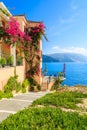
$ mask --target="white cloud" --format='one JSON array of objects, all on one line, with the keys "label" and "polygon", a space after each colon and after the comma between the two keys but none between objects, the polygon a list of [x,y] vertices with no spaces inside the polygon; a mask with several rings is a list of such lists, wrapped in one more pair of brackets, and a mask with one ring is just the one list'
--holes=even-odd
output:
[{"label": "white cloud", "polygon": [[61,48],[59,46],[55,46],[51,49],[57,50]]},{"label": "white cloud", "polygon": [[75,53],[82,54],[87,56],[87,50],[85,48],[77,47],[72,47],[62,48],[58,46],[54,46],[53,48],[52,46],[52,51],[53,49],[54,53],[58,53],[59,51],[59,53],[63,52],[68,53]]}]

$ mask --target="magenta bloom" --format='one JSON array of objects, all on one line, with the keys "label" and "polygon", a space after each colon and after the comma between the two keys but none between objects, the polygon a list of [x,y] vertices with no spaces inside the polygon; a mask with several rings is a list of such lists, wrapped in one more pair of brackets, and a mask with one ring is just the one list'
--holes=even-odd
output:
[{"label": "magenta bloom", "polygon": [[9,48],[11,47],[7,44],[5,45],[8,50]]},{"label": "magenta bloom", "polygon": [[9,23],[8,24],[8,28],[6,28],[6,32],[10,35],[11,35],[13,42],[16,42],[19,38],[23,40],[24,34],[25,33],[20,30],[20,24],[12,17],[11,16]]},{"label": "magenta bloom", "polygon": [[43,31],[45,27],[43,23],[41,23],[37,26],[39,26],[39,29],[40,27]]},{"label": "magenta bloom", "polygon": [[26,75],[26,78],[30,78],[30,74],[28,72]]}]

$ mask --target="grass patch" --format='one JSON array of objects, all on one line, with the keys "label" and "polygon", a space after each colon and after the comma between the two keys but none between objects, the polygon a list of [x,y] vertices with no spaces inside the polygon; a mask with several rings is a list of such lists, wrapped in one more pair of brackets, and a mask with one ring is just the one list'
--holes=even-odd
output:
[{"label": "grass patch", "polygon": [[87,130],[87,117],[86,115],[82,116],[77,113],[68,112],[68,113],[61,110],[57,108],[54,108],[47,107],[43,108],[29,108],[19,112],[17,114],[9,116],[7,119],[0,124],[0,130]]},{"label": "grass patch", "polygon": [[41,98],[36,100],[36,101],[33,102],[32,106],[39,105],[43,105],[48,106],[52,105],[57,107],[61,107],[73,109],[79,109],[79,107],[75,104],[80,103],[82,102],[82,98],[87,98],[87,94],[84,94],[80,92],[75,92],[77,91],[73,92],[64,91],[60,93],[59,92],[55,92],[55,93],[48,94]]},{"label": "grass patch", "polygon": [[[5,120],[0,124],[0,130],[87,130],[87,115],[83,114],[83,115],[78,114],[80,113],[74,112],[67,112],[63,111],[58,107],[63,107],[68,108],[77,109],[77,108],[76,104],[81,102],[82,98],[87,98],[87,94],[85,94],[78,92],[72,92],[64,91],[60,93],[58,92],[48,94],[41,98],[33,102],[32,107],[30,107],[21,111],[20,111],[14,115],[11,115]],[[44,105],[45,107],[35,107],[33,106],[38,106],[36,105]],[[49,107],[53,105],[54,107]]]},{"label": "grass patch", "polygon": [[13,96],[12,92],[7,92],[7,93],[0,91],[0,99],[5,98],[9,98],[13,97]]}]

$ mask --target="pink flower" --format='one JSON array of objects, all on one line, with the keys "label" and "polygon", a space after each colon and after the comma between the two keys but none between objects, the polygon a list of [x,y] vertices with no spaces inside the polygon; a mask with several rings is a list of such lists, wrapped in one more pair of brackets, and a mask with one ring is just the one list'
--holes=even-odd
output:
[{"label": "pink flower", "polygon": [[17,39],[14,37],[12,39],[13,42],[16,42]]},{"label": "pink flower", "polygon": [[7,44],[5,45],[8,50],[9,48],[11,47]]},{"label": "pink flower", "polygon": [[11,16],[9,23],[8,24],[8,28],[6,28],[6,32],[10,35],[12,36],[13,40],[13,42],[17,42],[15,41],[20,38],[20,40],[22,40],[23,42],[24,32],[23,33],[20,29],[20,24],[12,17]]},{"label": "pink flower", "polygon": [[26,78],[29,78],[30,76],[30,74],[28,72],[26,75]]},{"label": "pink flower", "polygon": [[42,52],[40,51],[42,50],[37,50],[38,53]]},{"label": "pink flower", "polygon": [[39,26],[43,31],[45,27],[43,23],[40,23],[38,26]]},{"label": "pink flower", "polygon": [[24,35],[25,40],[29,41],[30,43],[31,41],[32,40],[30,36],[26,34],[27,35]]},{"label": "pink flower", "polygon": [[33,30],[33,33],[37,33],[40,32],[40,29],[35,29],[37,30]]}]

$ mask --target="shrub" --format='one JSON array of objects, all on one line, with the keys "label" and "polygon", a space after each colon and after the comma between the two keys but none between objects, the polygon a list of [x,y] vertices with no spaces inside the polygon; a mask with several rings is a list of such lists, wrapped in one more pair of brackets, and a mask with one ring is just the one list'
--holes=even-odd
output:
[{"label": "shrub", "polygon": [[43,108],[29,108],[21,111],[14,115],[11,115],[5,120],[0,124],[0,130],[87,130],[87,115],[79,115],[78,113],[70,112],[65,112],[57,108],[52,108],[47,107]]},{"label": "shrub", "polygon": [[9,98],[13,97],[13,96],[12,92],[5,92],[7,93],[0,91],[0,99],[5,98]]},{"label": "shrub", "polygon": [[34,85],[30,85],[30,91],[34,91]]},{"label": "shrub", "polygon": [[22,88],[22,93],[25,93],[26,92],[26,88]]},{"label": "shrub", "polygon": [[30,78],[28,79],[30,86],[30,91],[34,91],[34,86],[37,86],[37,82],[32,78]]},{"label": "shrub", "polygon": [[22,87],[20,82],[17,82],[15,86],[16,93],[17,91],[18,93],[21,89],[21,87]]},{"label": "shrub", "polygon": [[41,90],[41,85],[39,83],[37,86],[38,91],[39,90]]},{"label": "shrub", "polygon": [[18,78],[17,74],[16,76],[12,76],[9,78],[7,83],[4,87],[4,92],[12,92],[10,91],[16,90],[16,92],[19,92],[21,89],[21,83],[17,81],[19,80],[17,80]]},{"label": "shrub", "polygon": [[27,88],[27,87],[29,84],[29,80],[27,79],[25,79],[22,84],[22,88]]},{"label": "shrub", "polygon": [[4,92],[6,93],[11,91],[9,85],[7,83],[4,87]]},{"label": "shrub", "polygon": [[58,88],[60,88],[62,86],[62,82],[63,82],[65,78],[63,72],[59,72],[57,76],[55,78],[54,83],[51,89],[52,90],[56,90],[57,92]]},{"label": "shrub", "polygon": [[25,93],[26,92],[26,88],[29,86],[29,82],[28,79],[25,79],[22,84],[22,93]]},{"label": "shrub", "polygon": [[12,66],[14,61],[13,56],[9,56],[7,60],[7,64],[11,66]]},{"label": "shrub", "polygon": [[11,76],[8,80],[8,81],[5,87],[4,86],[4,91],[9,90],[10,91],[15,90],[17,83],[17,78],[19,77],[15,76]]},{"label": "shrub", "polygon": [[28,80],[30,87],[30,91],[34,91],[34,88],[37,87],[37,90],[41,90],[41,85],[36,82],[37,81],[32,78],[29,78]]},{"label": "shrub", "polygon": [[42,98],[35,100],[37,101],[34,101],[32,105],[43,105],[48,106],[52,105],[56,107],[60,107],[74,109],[79,109],[79,107],[75,104],[80,103],[83,101],[80,99],[85,98],[87,98],[87,94],[85,94],[77,92],[71,92],[65,91],[63,92],[59,93],[61,92],[59,92],[48,94],[43,97],[40,97]]},{"label": "shrub", "polygon": [[0,99],[2,99],[4,94],[1,90],[0,93]]},{"label": "shrub", "polygon": [[6,64],[6,58],[2,57],[0,60],[0,63],[3,68]]},{"label": "shrub", "polygon": [[3,99],[4,98],[9,98],[13,97],[13,96],[12,92],[8,92],[4,93]]}]

